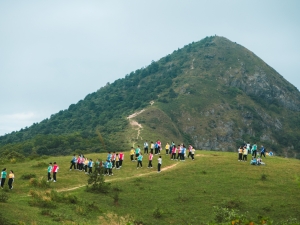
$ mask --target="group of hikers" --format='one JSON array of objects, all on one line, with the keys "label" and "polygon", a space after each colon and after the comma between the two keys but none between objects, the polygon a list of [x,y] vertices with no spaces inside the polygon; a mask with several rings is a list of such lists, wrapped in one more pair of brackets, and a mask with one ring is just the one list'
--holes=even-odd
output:
[{"label": "group of hikers", "polygon": [[252,145],[248,142],[249,143],[245,143],[239,147],[238,152],[238,161],[242,161],[246,162],[248,154],[251,154],[252,158],[250,162],[251,165],[262,165],[266,164],[262,162],[262,157],[263,155],[265,159],[266,158],[266,154],[270,156],[273,156],[273,151],[267,152],[265,147],[262,145],[260,149],[260,156],[257,156],[257,149],[258,151],[257,145],[256,143],[251,146]]},{"label": "group of hikers", "polygon": [[[8,175],[9,180],[8,181],[8,187],[9,189],[13,189],[13,185],[12,185],[14,181],[14,174],[13,170],[10,170],[10,171]],[[7,176],[6,168],[4,168],[1,172],[1,178],[0,182],[1,184],[1,188],[3,189]]]},{"label": "group of hikers", "polygon": [[[121,169],[123,164],[124,158],[124,154],[122,151],[119,153],[115,152],[108,152],[108,154],[105,161],[97,159],[95,162],[91,159],[85,158],[84,155],[74,155],[71,161],[70,170],[74,169],[75,170],[84,171],[86,175],[93,173],[93,167],[98,173],[99,176],[101,174],[101,167],[104,175],[113,176],[113,169]],[[150,147],[146,139],[144,143],[144,154],[141,150],[139,144],[134,150],[133,146],[130,151],[130,158],[131,162],[137,162],[137,169],[142,168],[143,166],[143,155],[148,155],[148,168],[154,168],[152,163],[154,155],[159,155],[162,153],[163,149],[162,144],[160,140],[157,140],[154,144],[151,140]],[[187,150],[184,144],[179,145],[176,147],[175,143],[171,141],[171,144],[167,143],[165,146],[165,154],[170,156],[170,160],[178,160],[185,161],[186,155],[188,150],[188,159],[190,156],[193,161],[194,159],[195,149],[190,144]],[[159,156],[157,160],[158,160],[157,169],[157,173],[161,172],[162,158],[163,157]]]}]

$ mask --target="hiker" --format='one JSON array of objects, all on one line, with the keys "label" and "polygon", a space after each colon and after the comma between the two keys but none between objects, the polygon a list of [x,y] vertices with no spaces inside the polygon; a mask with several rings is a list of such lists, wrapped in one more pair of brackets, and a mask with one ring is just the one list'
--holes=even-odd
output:
[{"label": "hiker", "polygon": [[52,166],[52,162],[50,162],[47,170],[48,174],[48,178],[47,182],[51,181],[52,179],[51,178]]},{"label": "hiker", "polygon": [[158,149],[159,147],[157,141],[154,145],[155,151],[155,155],[157,155],[159,150]]},{"label": "hiker", "polygon": [[137,157],[138,162],[137,165],[137,169],[139,168],[139,164],[142,169],[142,161],[143,157],[142,154],[139,154],[138,159]]},{"label": "hiker", "polygon": [[121,168],[123,163],[124,157],[124,153],[122,152],[120,152],[119,157],[119,167]]},{"label": "hiker", "polygon": [[[80,156],[79,154],[77,159],[75,159],[76,168],[74,169],[80,170]],[[76,157],[75,156],[75,158],[76,158]],[[71,170],[71,167],[70,168]]]},{"label": "hiker", "polygon": [[260,157],[262,157],[262,154],[266,159],[265,151],[267,150],[263,147],[265,146],[261,146],[260,153]]},{"label": "hiker", "polygon": [[95,169],[97,173],[97,175],[100,175],[100,162],[98,158],[95,163]]},{"label": "hiker", "polygon": [[176,156],[176,147],[175,144],[172,148],[172,151],[171,160],[175,160]]},{"label": "hiker", "polygon": [[1,173],[1,186],[2,190],[5,183],[6,177],[7,175],[6,168],[4,168]]},{"label": "hiker", "polygon": [[58,165],[56,163],[55,161],[52,169],[53,177],[53,182],[56,182],[56,175],[59,169]]},{"label": "hiker", "polygon": [[147,139],[144,143],[144,154],[148,154],[148,144]]},{"label": "hiker", "polygon": [[113,175],[112,170],[112,162],[108,161],[107,163],[107,167],[108,171],[107,171],[109,176]]},{"label": "hiker", "polygon": [[138,144],[138,146],[135,150],[135,162],[137,159],[140,154],[140,147]]},{"label": "hiker", "polygon": [[243,152],[243,161],[247,161],[247,157],[248,151],[247,147],[244,147]]},{"label": "hiker", "polygon": [[186,148],[184,144],[182,146],[181,156],[181,160],[184,161],[185,161],[186,152]]},{"label": "hiker", "polygon": [[158,154],[160,154],[160,152],[162,149],[162,144],[160,140],[157,140],[158,148]]},{"label": "hiker", "polygon": [[116,152],[114,151],[112,155],[111,161],[112,163],[112,168],[116,167],[115,166],[116,158]]},{"label": "hiker", "polygon": [[168,142],[165,147],[166,153],[166,155],[168,155],[170,146]]},{"label": "hiker", "polygon": [[240,148],[238,150],[238,161],[242,161],[243,152],[243,148],[241,145]]},{"label": "hiker", "polygon": [[192,148],[193,148],[191,144],[189,144],[188,153],[188,158],[190,158],[191,154],[191,152]]},{"label": "hiker", "polygon": [[112,156],[111,152],[108,152],[107,159],[107,160],[111,161]]},{"label": "hiker", "polygon": [[131,147],[130,154],[130,160],[133,161],[134,161],[134,157],[135,151],[133,147]]},{"label": "hiker", "polygon": [[274,155],[272,151],[270,151],[269,154],[269,156],[273,156]]},{"label": "hiker", "polygon": [[161,171],[162,160],[161,156],[159,156],[158,161],[158,173],[162,172]]},{"label": "hiker", "polygon": [[152,166],[153,154],[150,152],[148,159],[149,160],[148,167],[149,168],[154,168]]},{"label": "hiker", "polygon": [[151,146],[150,144],[151,152],[153,155],[153,151],[155,146],[153,142],[151,140]]},{"label": "hiker", "polygon": [[246,148],[248,152],[249,155],[250,153],[250,143],[248,142],[246,146]]},{"label": "hiker", "polygon": [[116,167],[114,168],[119,169],[120,169],[119,164],[119,155],[120,154],[116,153]]},{"label": "hiker", "polygon": [[85,174],[88,174],[87,170],[89,161],[88,158],[85,158],[84,164],[84,168]]},{"label": "hiker", "polygon": [[14,182],[14,174],[12,170],[10,170],[8,183],[9,189],[13,189],[12,183]]},{"label": "hiker", "polygon": [[178,160],[179,156],[181,159],[181,149],[180,145],[178,145],[177,150],[177,156],[176,160]]},{"label": "hiker", "polygon": [[89,169],[88,174],[91,174],[92,172],[93,163],[94,163],[91,158],[88,163],[88,167]]},{"label": "hiker", "polygon": [[252,151],[252,157],[253,155],[256,159],[257,153],[257,147],[256,143],[252,146],[251,153]]},{"label": "hiker", "polygon": [[[75,153],[71,161],[70,172],[72,169],[73,166],[75,171],[76,168],[76,164],[77,160]],[[79,163],[77,163],[77,168],[79,168],[79,165],[78,167]]]},{"label": "hiker", "polygon": [[195,149],[193,147],[191,150],[191,157],[193,161],[194,159]]}]

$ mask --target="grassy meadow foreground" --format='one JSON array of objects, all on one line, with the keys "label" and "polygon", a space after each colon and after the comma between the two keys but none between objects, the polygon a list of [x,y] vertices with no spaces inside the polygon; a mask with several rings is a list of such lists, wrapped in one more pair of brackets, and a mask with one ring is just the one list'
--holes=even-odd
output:
[{"label": "grassy meadow foreground", "polygon": [[[184,162],[170,160],[168,156],[163,155],[163,171],[158,174],[156,170],[157,164],[157,156],[154,156],[153,170],[147,168],[147,155],[143,161],[143,168],[137,170],[135,162],[129,162],[129,153],[125,151],[125,160],[120,170],[113,170],[114,176],[104,178],[111,184],[107,194],[86,192],[88,176],[77,170],[69,171],[71,156],[42,158],[37,160],[27,160],[23,162],[7,163],[0,166],[14,170],[16,176],[13,190],[7,190],[7,180],[4,189],[0,190],[1,210],[1,224],[92,224],[125,224],[130,221],[136,224],[205,224],[209,222],[220,223],[225,221],[222,214],[222,208],[227,208],[256,223],[270,217],[267,223],[279,224],[292,219],[300,221],[300,183],[299,179],[300,161],[295,159],[272,157],[265,159],[266,166],[250,166],[249,162],[237,162],[237,153],[206,151],[196,151],[195,161],[188,159]],[[47,163],[56,161],[60,168],[57,177],[57,183],[50,183],[50,187],[43,187],[47,184]],[[105,159],[107,154],[87,154],[86,157],[96,160],[96,158]],[[29,180],[30,175],[37,175],[35,180]]]}]

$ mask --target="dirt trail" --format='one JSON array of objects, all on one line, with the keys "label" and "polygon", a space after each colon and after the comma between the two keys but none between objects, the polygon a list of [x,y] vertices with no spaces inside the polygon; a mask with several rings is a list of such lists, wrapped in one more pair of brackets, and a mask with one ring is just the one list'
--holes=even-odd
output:
[{"label": "dirt trail", "polygon": [[[130,125],[134,128],[132,129],[137,130],[137,135],[136,139],[139,139],[141,130],[143,128],[141,124],[139,124],[136,120],[132,119],[134,118],[145,111],[145,109],[142,109],[141,111],[134,113],[133,114],[128,116],[127,118],[130,122]],[[134,145],[136,143],[133,143],[133,147]],[[142,140],[142,137],[141,138]]]},{"label": "dirt trail", "polygon": [[[139,177],[148,176],[152,174],[157,173],[156,169],[155,171],[147,172],[148,173],[138,174],[130,177],[122,178],[115,178],[107,180],[107,182],[110,182],[120,180],[126,180],[135,178]],[[63,192],[75,190],[86,186],[87,185],[79,185],[81,186],[77,186],[72,188],[66,188],[58,190],[56,191],[59,192]],[[161,171],[165,171],[173,168],[177,165],[178,165],[178,161],[176,164],[173,164],[169,166],[165,167],[162,168]]]}]

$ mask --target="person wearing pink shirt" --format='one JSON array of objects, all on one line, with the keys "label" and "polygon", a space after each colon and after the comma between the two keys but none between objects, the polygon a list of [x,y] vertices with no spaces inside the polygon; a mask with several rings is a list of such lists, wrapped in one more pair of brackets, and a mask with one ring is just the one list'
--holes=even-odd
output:
[{"label": "person wearing pink shirt", "polygon": [[148,167],[149,168],[153,168],[152,163],[153,158],[153,154],[150,152],[148,159],[149,160]]},{"label": "person wearing pink shirt", "polygon": [[55,163],[57,162],[54,162],[52,170],[53,176],[53,182],[56,182],[56,175],[59,169],[59,166]]}]

